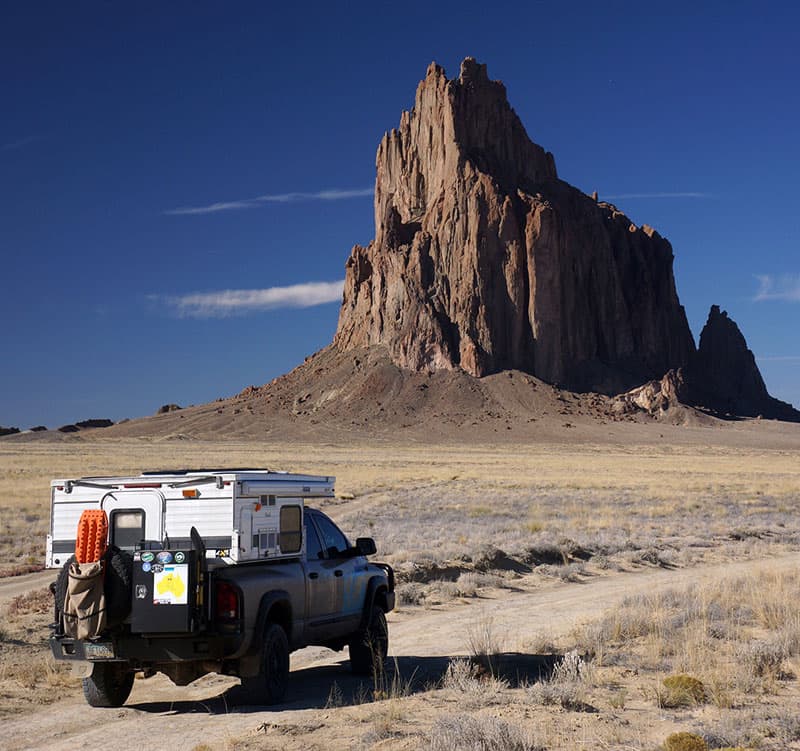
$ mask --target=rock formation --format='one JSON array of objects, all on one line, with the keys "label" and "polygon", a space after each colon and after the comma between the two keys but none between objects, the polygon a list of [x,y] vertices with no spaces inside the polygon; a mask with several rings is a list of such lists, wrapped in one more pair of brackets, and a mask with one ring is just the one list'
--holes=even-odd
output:
[{"label": "rock formation", "polygon": [[157,415],[166,414],[171,413],[169,412],[179,411],[183,409],[180,405],[173,403],[169,403],[163,405],[159,407],[155,414]]},{"label": "rock formation", "polygon": [[662,418],[669,415],[672,410],[688,402],[690,397],[688,386],[685,381],[683,369],[669,371],[660,379],[655,379],[618,396],[614,401],[614,405],[622,412],[642,410],[657,418]]},{"label": "rock formation", "polygon": [[385,135],[378,150],[375,195],[375,237],[368,247],[355,246],[347,262],[343,303],[334,344],[341,351],[377,345],[385,346],[395,364],[414,371],[460,368],[477,377],[513,367],[567,388],[618,393],[688,364],[694,352],[694,342],[675,289],[671,244],[648,226],[637,227],[611,204],[598,202],[558,178],[553,156],[531,141],[507,100],[504,84],[488,79],[485,66],[467,57],[456,80],[448,80],[442,68],[432,63],[418,88],[413,109],[402,114],[399,127]]},{"label": "rock formation", "polygon": [[800,413],[789,405],[770,396],[758,368],[754,357],[736,323],[716,305],[712,305],[707,321],[701,333],[698,349],[688,369],[689,401],[709,408],[716,412],[744,416],[760,416],[788,420],[800,420]]}]

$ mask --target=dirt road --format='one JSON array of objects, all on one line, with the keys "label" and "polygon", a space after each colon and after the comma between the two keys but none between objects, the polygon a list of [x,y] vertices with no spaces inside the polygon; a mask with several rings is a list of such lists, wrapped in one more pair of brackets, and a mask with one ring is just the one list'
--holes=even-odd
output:
[{"label": "dirt road", "polygon": [[57,571],[49,570],[18,576],[4,578],[0,579],[0,607],[8,601],[19,595],[30,591],[48,586],[56,577]]},{"label": "dirt road", "polygon": [[[289,702],[276,709],[233,705],[229,689],[236,681],[212,675],[189,687],[177,688],[162,676],[137,681],[126,707],[115,710],[90,709],[74,689],[55,703],[19,717],[6,719],[0,728],[0,747],[9,751],[48,749],[71,751],[78,749],[191,749],[200,744],[221,748],[226,741],[253,733],[264,723],[293,723],[303,726],[335,721],[335,709],[324,709],[334,682],[340,687],[345,705],[367,688],[350,676],[345,654],[312,648],[293,654]],[[614,574],[585,583],[561,584],[514,592],[500,591],[489,597],[430,610],[410,609],[390,615],[391,653],[396,656],[400,672],[406,677],[415,672],[421,684],[442,673],[450,657],[468,653],[467,635],[473,627],[491,617],[493,630],[507,651],[524,652],[526,643],[542,635],[567,634],[575,625],[596,618],[629,595],[712,580],[727,575],[740,575],[761,569],[786,570],[800,566],[800,552],[773,558],[676,570],[660,570]],[[29,579],[30,586],[39,586],[42,574]],[[0,587],[3,594],[11,585],[4,582]]]}]

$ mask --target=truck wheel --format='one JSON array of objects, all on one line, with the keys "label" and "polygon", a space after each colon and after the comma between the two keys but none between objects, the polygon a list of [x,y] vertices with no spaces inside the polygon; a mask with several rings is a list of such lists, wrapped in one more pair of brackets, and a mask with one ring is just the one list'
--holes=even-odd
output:
[{"label": "truck wheel", "polygon": [[134,671],[130,670],[127,663],[111,662],[95,663],[90,676],[83,679],[82,683],[85,699],[90,706],[108,708],[122,706],[129,696],[131,692],[134,680]]},{"label": "truck wheel", "polygon": [[388,652],[388,628],[385,615],[382,609],[377,606],[373,606],[370,614],[370,618],[365,631],[358,634],[350,641],[349,648],[351,668],[354,673],[360,675],[372,675],[383,671]]},{"label": "truck wheel", "polygon": [[[115,547],[109,547],[104,556],[105,573],[104,592],[106,600],[107,628],[111,628],[120,624],[129,615],[131,608],[132,556],[128,552]],[[63,613],[69,578],[69,567],[76,559],[73,554],[64,564],[58,574],[54,591],[55,605],[59,620]]]},{"label": "truck wheel", "polygon": [[270,705],[281,702],[284,698],[288,687],[289,675],[289,647],[286,633],[280,625],[271,623],[266,626],[263,637],[261,659],[259,674],[252,678],[242,679],[242,687],[248,699],[254,703]]},{"label": "truck wheel", "polygon": [[63,614],[68,585],[68,581],[69,567],[76,559],[73,554],[63,565],[59,572],[55,583],[54,594],[56,612],[58,621],[61,622],[61,618]]},{"label": "truck wheel", "polygon": [[107,628],[111,628],[121,624],[131,611],[131,596],[133,559],[129,553],[116,547],[109,547],[105,556],[105,589],[107,620]]}]

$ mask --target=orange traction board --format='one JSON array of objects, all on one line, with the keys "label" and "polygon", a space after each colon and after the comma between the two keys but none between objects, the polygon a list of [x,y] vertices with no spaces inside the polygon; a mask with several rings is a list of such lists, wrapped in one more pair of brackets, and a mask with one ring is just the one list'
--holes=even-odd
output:
[{"label": "orange traction board", "polygon": [[78,525],[75,549],[76,560],[80,563],[88,563],[100,561],[107,549],[108,527],[108,518],[106,512],[101,510],[83,510]]}]

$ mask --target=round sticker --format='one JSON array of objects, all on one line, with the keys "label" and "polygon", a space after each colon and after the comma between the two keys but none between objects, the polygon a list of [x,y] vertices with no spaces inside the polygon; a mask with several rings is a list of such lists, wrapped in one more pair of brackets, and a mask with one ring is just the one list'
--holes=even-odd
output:
[{"label": "round sticker", "polygon": [[155,559],[153,558],[155,557],[153,553],[148,551],[149,552],[143,552],[141,556],[141,560],[144,562],[151,562]]},{"label": "round sticker", "polygon": [[169,551],[162,551],[157,554],[156,558],[159,563],[166,564],[172,562],[172,553]]},{"label": "round sticker", "polygon": [[175,562],[178,563],[183,563],[185,559],[185,554],[182,552],[176,552],[174,558]]},{"label": "round sticker", "polygon": [[151,563],[149,562],[143,562],[142,565],[142,570],[145,572],[149,572],[151,569]]}]

